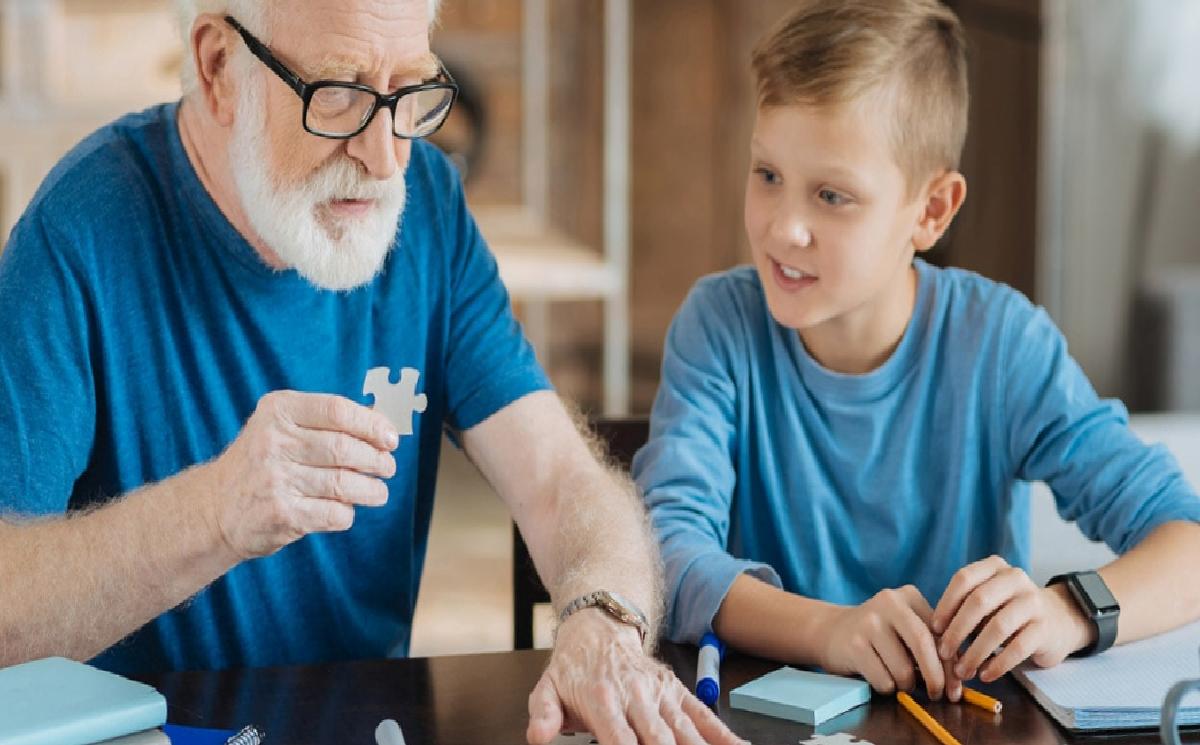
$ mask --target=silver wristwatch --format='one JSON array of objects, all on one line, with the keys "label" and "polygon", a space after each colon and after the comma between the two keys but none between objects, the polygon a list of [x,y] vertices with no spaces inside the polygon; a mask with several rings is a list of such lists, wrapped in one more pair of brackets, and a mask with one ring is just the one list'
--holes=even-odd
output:
[{"label": "silver wristwatch", "polygon": [[558,620],[560,625],[576,612],[589,607],[597,607],[602,609],[619,621],[634,627],[638,630],[643,646],[650,627],[645,614],[629,601],[616,593],[603,590],[599,590],[584,595],[568,603],[561,612]]}]

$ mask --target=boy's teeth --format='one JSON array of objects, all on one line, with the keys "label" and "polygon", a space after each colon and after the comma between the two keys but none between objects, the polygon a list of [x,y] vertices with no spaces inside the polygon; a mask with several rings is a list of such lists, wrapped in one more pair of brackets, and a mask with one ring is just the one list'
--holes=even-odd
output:
[{"label": "boy's teeth", "polygon": [[784,265],[780,264],[782,272],[786,278],[796,280],[801,279],[808,275],[803,272]]}]

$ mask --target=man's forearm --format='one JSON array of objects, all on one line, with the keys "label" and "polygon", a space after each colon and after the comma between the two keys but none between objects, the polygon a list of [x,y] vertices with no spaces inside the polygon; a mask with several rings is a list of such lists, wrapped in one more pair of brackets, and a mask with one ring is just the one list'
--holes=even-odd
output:
[{"label": "man's forearm", "polygon": [[[557,504],[557,556],[547,582],[556,610],[560,611],[566,603],[589,592],[602,589],[620,593],[638,606],[647,616],[651,635],[656,637],[662,614],[662,570],[660,557],[643,504],[632,481],[621,471],[603,467],[593,459],[566,467],[559,481]],[[651,645],[657,638],[647,638]]]},{"label": "man's forearm", "polygon": [[625,596],[646,614],[653,634],[662,616],[662,569],[643,502],[626,474],[605,466],[602,451],[587,433],[581,416],[573,419],[555,393],[545,391],[528,394],[462,435],[467,453],[510,508],[540,575],[558,609],[588,591],[609,590]]},{"label": "man's forearm", "polygon": [[18,523],[0,522],[0,667],[55,654],[81,660],[88,660],[165,611],[176,606],[230,569],[237,561],[214,530],[206,508],[208,497],[200,469],[193,469],[158,484],[144,487],[103,508],[65,518]]}]

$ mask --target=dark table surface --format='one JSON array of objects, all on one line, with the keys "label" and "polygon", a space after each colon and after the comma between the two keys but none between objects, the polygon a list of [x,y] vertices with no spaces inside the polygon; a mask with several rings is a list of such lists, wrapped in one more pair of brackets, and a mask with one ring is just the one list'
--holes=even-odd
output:
[{"label": "dark table surface", "polygon": [[[374,745],[374,731],[379,722],[390,717],[400,723],[408,745],[524,745],[528,697],[547,660],[545,650],[490,654],[338,663],[315,666],[206,672],[178,672],[140,678],[158,689],[169,701],[169,723],[231,729],[253,722],[267,731],[267,745]],[[1075,737],[1058,727],[1014,680],[1006,678],[994,684],[975,686],[1004,702],[1000,716],[966,705],[920,701],[963,744],[1055,745],[1077,743],[1148,745],[1159,742],[1156,732],[1113,737]],[[716,711],[733,730],[756,745],[796,745],[813,737],[814,728],[729,708],[727,691],[780,666],[776,663],[731,654],[722,665],[722,696]],[[894,698],[876,695],[872,701],[818,727],[817,733],[847,732],[876,745],[937,745],[937,741],[900,708]],[[668,644],[660,653],[689,687],[694,681],[696,649]],[[1200,735],[1190,735],[1186,742],[1200,742]]]}]

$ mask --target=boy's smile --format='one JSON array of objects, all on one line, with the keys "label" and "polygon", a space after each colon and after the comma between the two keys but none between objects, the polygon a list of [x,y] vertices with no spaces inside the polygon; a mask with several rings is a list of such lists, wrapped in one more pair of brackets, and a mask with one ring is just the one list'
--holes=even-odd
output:
[{"label": "boy's smile", "polygon": [[798,330],[810,352],[825,366],[844,372],[866,372],[886,360],[905,329],[915,300],[914,236],[926,207],[919,192],[910,195],[909,183],[896,160],[886,123],[889,106],[879,104],[880,96],[870,95],[857,102],[834,108],[794,105],[759,109],[752,145],[752,164],[746,191],[745,222],[754,258],[772,314],[780,324]]}]

